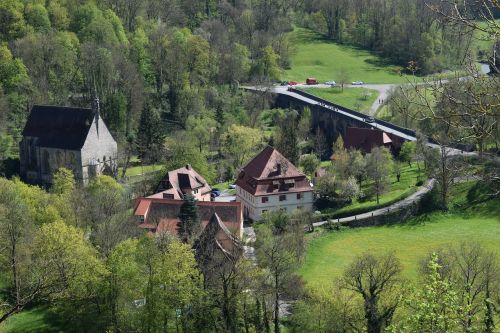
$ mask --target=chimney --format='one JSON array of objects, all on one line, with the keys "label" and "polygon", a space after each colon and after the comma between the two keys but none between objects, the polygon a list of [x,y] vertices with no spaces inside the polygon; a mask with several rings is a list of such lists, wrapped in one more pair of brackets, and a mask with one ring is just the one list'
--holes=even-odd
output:
[{"label": "chimney", "polygon": [[186,164],[185,168],[188,170],[192,169],[191,168],[190,164]]}]

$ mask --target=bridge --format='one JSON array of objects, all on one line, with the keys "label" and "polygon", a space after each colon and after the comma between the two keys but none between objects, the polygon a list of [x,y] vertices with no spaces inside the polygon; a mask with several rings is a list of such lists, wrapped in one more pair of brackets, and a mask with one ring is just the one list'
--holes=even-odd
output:
[{"label": "bridge", "polygon": [[[362,113],[328,101],[308,93],[291,87],[281,86],[275,86],[270,88],[258,87],[241,87],[244,89],[254,91],[268,92],[275,96],[274,102],[276,107],[302,109],[307,106],[311,111],[313,130],[320,128],[323,132],[328,143],[335,141],[339,134],[344,136],[348,127],[375,128],[397,137],[405,141],[416,141],[416,134],[415,130],[405,128],[383,120],[370,117]],[[463,151],[455,148],[449,148],[449,155],[472,155],[476,153]],[[430,140],[428,145],[434,148],[439,146]]]}]

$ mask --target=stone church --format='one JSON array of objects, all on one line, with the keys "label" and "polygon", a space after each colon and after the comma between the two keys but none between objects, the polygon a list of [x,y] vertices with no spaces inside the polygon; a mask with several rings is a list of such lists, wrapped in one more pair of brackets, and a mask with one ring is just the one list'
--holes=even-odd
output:
[{"label": "stone church", "polygon": [[76,182],[85,185],[92,178],[102,174],[114,176],[117,174],[117,144],[100,116],[98,102],[93,109],[83,108],[35,105],[31,111],[22,134],[23,138],[20,144],[20,174],[22,179],[28,183],[37,184],[47,187],[52,184],[52,175],[59,168],[64,167],[73,171]]}]

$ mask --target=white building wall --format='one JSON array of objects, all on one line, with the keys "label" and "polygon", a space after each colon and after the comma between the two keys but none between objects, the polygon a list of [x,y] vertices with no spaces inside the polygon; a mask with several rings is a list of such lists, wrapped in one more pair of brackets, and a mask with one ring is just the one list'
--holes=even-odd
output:
[{"label": "white building wall", "polygon": [[[249,218],[255,221],[259,220],[264,212],[276,211],[281,209],[285,210],[288,214],[299,208],[308,210],[312,210],[314,199],[312,191],[306,192],[274,194],[266,196],[254,196],[241,188],[242,187],[237,187],[237,193],[236,197],[238,201],[242,203],[242,210],[245,215],[245,208],[248,208]],[[280,195],[286,195],[286,200],[280,201]],[[262,197],[267,197],[268,201],[264,203],[262,201]],[[297,194],[301,195],[300,199],[297,198]]]},{"label": "white building wall", "polygon": [[99,163],[97,167],[98,175],[105,163],[115,169],[117,168],[117,162],[118,154],[116,142],[107,128],[101,117],[94,117],[93,122],[81,151],[81,157],[83,172],[83,182],[87,184],[89,176],[89,165],[93,160]]}]

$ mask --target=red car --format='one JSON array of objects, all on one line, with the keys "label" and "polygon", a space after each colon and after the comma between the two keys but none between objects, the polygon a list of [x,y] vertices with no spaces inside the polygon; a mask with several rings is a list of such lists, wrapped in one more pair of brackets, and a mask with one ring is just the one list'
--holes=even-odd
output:
[{"label": "red car", "polygon": [[317,80],[314,78],[307,78],[306,80],[306,84],[309,85],[314,85],[318,84]]},{"label": "red car", "polygon": [[299,83],[295,81],[289,81],[288,84],[291,85],[296,85]]}]

